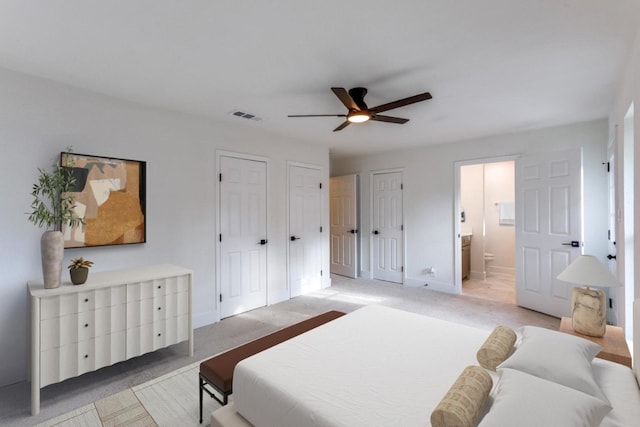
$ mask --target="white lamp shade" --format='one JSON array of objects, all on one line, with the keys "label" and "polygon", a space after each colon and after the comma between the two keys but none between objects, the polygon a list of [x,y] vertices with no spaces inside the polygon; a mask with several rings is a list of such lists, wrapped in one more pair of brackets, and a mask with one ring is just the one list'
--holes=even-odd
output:
[{"label": "white lamp shade", "polygon": [[595,257],[591,255],[580,255],[561,273],[557,277],[559,280],[575,284],[599,287],[617,287],[622,286],[618,281],[602,263]]}]

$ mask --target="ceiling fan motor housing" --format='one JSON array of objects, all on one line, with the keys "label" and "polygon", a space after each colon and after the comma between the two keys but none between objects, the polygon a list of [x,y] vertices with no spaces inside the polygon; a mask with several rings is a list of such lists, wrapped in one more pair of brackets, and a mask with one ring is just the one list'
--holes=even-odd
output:
[{"label": "ceiling fan motor housing", "polygon": [[357,87],[349,90],[348,92],[351,97],[360,110],[367,110],[368,108],[365,102],[364,103],[364,98],[367,93],[367,89],[362,87]]}]

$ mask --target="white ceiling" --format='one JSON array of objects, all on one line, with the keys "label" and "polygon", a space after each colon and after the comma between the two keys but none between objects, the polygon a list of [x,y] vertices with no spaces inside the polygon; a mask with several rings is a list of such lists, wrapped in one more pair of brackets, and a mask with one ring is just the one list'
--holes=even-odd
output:
[{"label": "white ceiling", "polygon": [[[206,116],[330,147],[333,156],[346,156],[481,137],[607,117],[615,90],[640,22],[640,0],[401,0],[391,1],[338,0],[76,0],[50,1],[0,0],[0,66],[151,106]],[[411,119],[405,125],[371,122],[332,132],[342,118],[287,118],[288,114],[345,113],[344,107],[329,89],[333,87],[367,86],[369,107],[428,91],[434,99],[383,113]],[[237,118],[228,113],[237,109],[263,117],[259,122]]]}]

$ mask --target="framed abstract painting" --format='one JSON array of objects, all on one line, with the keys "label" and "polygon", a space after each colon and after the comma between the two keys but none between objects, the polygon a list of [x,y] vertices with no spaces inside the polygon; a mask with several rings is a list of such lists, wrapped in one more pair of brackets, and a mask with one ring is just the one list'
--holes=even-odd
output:
[{"label": "framed abstract painting", "polygon": [[135,244],[146,243],[146,162],[141,161],[62,152],[60,164],[71,169],[75,180],[74,187],[75,212],[85,224],[72,227],[63,226],[65,248]]}]

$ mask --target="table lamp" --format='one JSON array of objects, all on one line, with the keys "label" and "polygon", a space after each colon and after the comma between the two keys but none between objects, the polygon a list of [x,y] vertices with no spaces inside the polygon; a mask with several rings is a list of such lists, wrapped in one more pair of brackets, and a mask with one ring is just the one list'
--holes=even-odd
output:
[{"label": "table lamp", "polygon": [[585,288],[573,288],[572,295],[572,325],[575,332],[589,336],[600,337],[605,334],[606,326],[606,310],[605,295],[603,291],[589,288],[590,286],[605,287],[615,287],[622,286],[603,264],[595,257],[591,255],[580,255],[563,271],[557,276],[558,280],[581,285],[585,285]]}]

